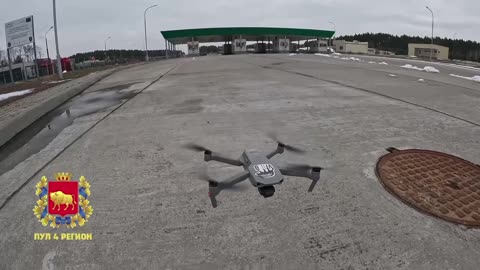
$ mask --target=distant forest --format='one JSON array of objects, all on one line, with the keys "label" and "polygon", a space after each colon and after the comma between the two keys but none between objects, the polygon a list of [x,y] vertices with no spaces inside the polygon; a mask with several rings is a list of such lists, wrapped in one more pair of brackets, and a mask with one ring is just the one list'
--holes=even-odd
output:
[{"label": "distant forest", "polygon": [[[335,37],[335,39],[344,39],[348,41],[357,40],[363,42],[369,42],[369,47],[378,49],[391,51],[399,55],[408,55],[408,43],[431,43],[431,39],[428,37],[409,36],[405,35],[399,36],[382,33],[365,33],[363,34],[348,35]],[[436,37],[434,41],[435,44],[449,47],[450,59],[466,60],[480,62],[480,42]],[[143,61],[146,53],[142,50],[108,50],[105,55],[105,51],[98,51],[82,53],[77,53],[69,58],[75,58],[76,62],[80,62],[89,60],[93,57],[98,60],[104,60],[107,55],[109,60],[118,62],[129,61]],[[217,46],[200,46],[200,54],[215,53],[220,52]],[[149,56],[153,58],[165,56],[165,50],[149,50]],[[179,56],[185,54],[181,51],[176,51]],[[253,47],[254,45],[250,44],[246,47]],[[304,46],[308,45],[305,42]]]},{"label": "distant forest", "polygon": [[[107,50],[106,52],[102,50],[100,51],[97,50],[92,52],[78,53],[74,55],[70,56],[70,58],[74,58],[77,63],[89,60],[93,57],[97,60],[104,60],[107,56],[110,61],[120,62],[137,61],[143,61],[145,58],[145,50]],[[150,58],[161,57],[165,57],[165,50],[149,50],[148,54]],[[177,50],[177,55],[181,55],[184,53]]]},{"label": "distant forest", "polygon": [[[337,39],[343,39],[349,41],[357,40],[363,42],[369,42],[369,47],[378,49],[391,51],[401,55],[408,55],[408,43],[431,43],[431,37],[418,37],[404,35],[400,36],[395,36],[390,34],[380,33],[366,33],[364,34],[347,35],[343,36],[335,37]],[[450,48],[449,53],[450,53],[449,58],[452,59],[466,60],[480,62],[480,43],[472,41],[468,41],[462,40],[436,37],[434,40],[434,44],[445,46]]]}]

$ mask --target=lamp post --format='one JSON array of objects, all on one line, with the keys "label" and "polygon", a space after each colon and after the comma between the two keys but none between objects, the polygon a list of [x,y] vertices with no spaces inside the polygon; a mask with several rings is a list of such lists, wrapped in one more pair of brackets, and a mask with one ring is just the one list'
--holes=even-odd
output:
[{"label": "lamp post", "polygon": [[107,37],[104,42],[104,46],[105,58],[105,62],[107,62],[107,40],[111,39],[111,37]]},{"label": "lamp post", "polygon": [[[336,30],[336,26],[334,22],[329,21],[328,23],[332,25],[333,25],[334,31],[335,33],[334,34],[335,36]],[[332,38],[330,38],[331,40],[331,46],[333,46],[333,42]]]},{"label": "lamp post", "polygon": [[51,63],[50,59],[49,52],[48,42],[47,35],[51,29],[52,30],[55,27],[51,26],[47,31],[45,34],[45,38],[46,48],[48,63],[47,72],[49,76],[50,74],[50,69]]},{"label": "lamp post", "polygon": [[148,10],[149,9],[157,6],[159,5],[153,5],[145,9],[144,14],[144,22],[145,38],[145,59],[148,63],[149,60],[148,51],[147,32],[147,26],[146,17],[146,13]]},{"label": "lamp post", "polygon": [[59,79],[63,80],[63,74],[62,70],[61,61],[59,50],[58,39],[57,22],[56,17],[56,0],[53,0],[53,11],[54,23],[55,41],[56,45],[56,49],[57,57],[56,55],[57,70],[59,78]]},{"label": "lamp post", "polygon": [[434,40],[433,42],[434,30],[434,14],[432,10],[432,9],[427,6],[425,7],[431,12],[432,18],[432,25],[431,42],[430,59],[431,60],[432,60],[433,52],[433,44]]},{"label": "lamp post", "polygon": [[453,34],[453,38],[452,53],[452,61],[454,58],[454,53],[455,45],[456,35],[459,33],[455,33]]}]

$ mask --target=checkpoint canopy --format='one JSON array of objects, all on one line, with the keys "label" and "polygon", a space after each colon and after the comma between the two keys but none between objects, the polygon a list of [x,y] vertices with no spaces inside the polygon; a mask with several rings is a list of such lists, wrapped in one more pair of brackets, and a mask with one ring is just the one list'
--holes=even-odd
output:
[{"label": "checkpoint canopy", "polygon": [[241,38],[250,41],[265,41],[272,40],[276,37],[289,39],[290,41],[319,39],[327,39],[332,38],[335,32],[327,30],[288,28],[256,27],[227,27],[223,28],[210,28],[188,29],[161,31],[164,39],[174,44],[186,44],[192,41],[196,41],[200,43],[205,43],[224,42],[231,41],[236,38]]}]

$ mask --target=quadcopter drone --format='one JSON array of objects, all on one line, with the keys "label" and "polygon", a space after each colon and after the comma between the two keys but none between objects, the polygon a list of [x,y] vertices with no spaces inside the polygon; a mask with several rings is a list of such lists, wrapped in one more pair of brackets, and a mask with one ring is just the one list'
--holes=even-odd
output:
[{"label": "quadcopter drone", "polygon": [[295,147],[287,145],[275,139],[278,144],[275,150],[265,155],[259,151],[254,149],[245,150],[239,159],[231,159],[210,150],[202,146],[193,143],[185,145],[185,148],[200,152],[204,152],[204,160],[208,162],[213,160],[235,166],[243,166],[244,171],[228,178],[223,181],[217,181],[212,179],[205,174],[202,180],[209,182],[209,195],[213,208],[217,208],[217,202],[216,197],[222,190],[233,189],[235,185],[248,179],[264,198],[268,198],[274,195],[275,190],[274,185],[281,184],[284,180],[284,175],[289,176],[294,176],[307,178],[312,180],[308,192],[312,192],[317,182],[320,178],[321,167],[313,167],[306,165],[291,164],[287,166],[277,166],[270,159],[277,154],[282,154],[285,150],[298,153],[303,153],[304,151]]}]

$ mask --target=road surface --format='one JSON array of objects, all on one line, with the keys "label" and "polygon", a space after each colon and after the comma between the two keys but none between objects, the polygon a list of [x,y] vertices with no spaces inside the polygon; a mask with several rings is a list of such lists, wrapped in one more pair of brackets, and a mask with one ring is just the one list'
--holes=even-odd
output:
[{"label": "road surface", "polygon": [[[443,65],[365,57],[362,62],[315,55],[287,55],[208,56],[156,62],[117,72],[98,83],[41,123],[38,131],[26,131],[24,142],[5,150],[9,157],[0,162],[0,206],[0,269],[437,269],[477,269],[480,262],[480,232],[425,215],[399,201],[384,189],[375,176],[374,166],[387,147],[429,149],[457,155],[478,164],[480,135],[480,83],[448,76],[452,74],[471,77],[480,73],[476,70]],[[278,162],[308,163],[326,168],[313,193],[306,193],[310,182],[302,178],[289,177],[269,200],[261,197],[256,189],[243,182],[248,191],[220,193],[218,209],[211,208],[205,183],[198,180],[198,172],[206,168],[211,175],[218,178],[232,175],[240,170],[218,163],[204,163],[202,153],[193,153],[180,147],[188,142],[195,142],[236,158],[248,147],[268,152],[277,146],[264,135],[273,129],[283,141],[308,150],[306,155],[287,153],[273,158]],[[83,174],[91,184],[90,202],[95,211],[85,226],[73,229],[43,227],[31,211],[36,204],[35,185],[44,174],[51,180],[55,172],[71,172],[76,180]],[[34,233],[70,233],[92,233],[93,239],[88,241],[34,240]],[[435,66],[441,73],[430,73],[402,68],[404,64]],[[368,61],[385,62],[389,65],[372,64]]]}]

